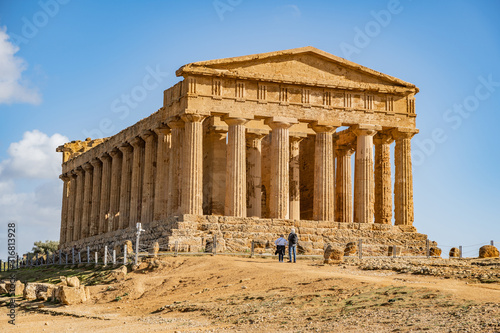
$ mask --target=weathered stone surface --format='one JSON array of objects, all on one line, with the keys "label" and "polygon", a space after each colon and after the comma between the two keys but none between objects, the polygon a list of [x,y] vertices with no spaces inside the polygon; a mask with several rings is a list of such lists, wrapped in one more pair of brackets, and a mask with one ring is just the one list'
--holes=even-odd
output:
[{"label": "weathered stone surface", "polygon": [[[166,239],[165,249],[191,251],[209,250],[211,234],[218,234],[217,251],[247,251],[253,239],[258,251],[271,251],[273,240],[281,233],[288,233],[291,219],[304,227],[298,249],[300,253],[321,253],[326,243],[345,244],[359,239],[376,245],[366,249],[371,254],[384,254],[390,244],[402,244],[402,253],[422,254],[422,237],[413,226],[413,187],[410,140],[416,132],[414,99],[418,90],[414,85],[358,65],[311,47],[189,64],[176,71],[185,79],[164,91],[163,108],[110,138],[69,142],[57,148],[63,153],[62,178],[64,182],[61,221],[61,248],[66,251],[73,247],[102,252],[105,245],[121,254],[123,241],[128,241],[128,257],[132,256],[134,250],[129,239],[135,239],[136,223],[140,220],[145,230],[141,235],[141,246],[152,248],[159,239]],[[394,208],[392,202],[390,143],[395,140],[395,161]],[[355,152],[354,201],[351,186],[351,156]],[[390,225],[393,207],[399,231]],[[335,133],[336,127],[348,125],[348,129]]]},{"label": "weathered stone surface", "polygon": [[44,283],[27,283],[25,288],[24,289],[23,294],[23,298],[30,301],[33,300],[40,299],[47,300],[48,291],[53,289],[54,288],[52,284]]},{"label": "weathered stone surface", "polygon": [[0,295],[2,294],[6,294],[7,292],[6,286],[5,283],[0,283]]},{"label": "weathered stone surface", "polygon": [[122,266],[118,268],[113,270],[110,272],[110,276],[118,281],[120,281],[124,280],[126,276],[128,271],[126,266],[124,265],[122,265]]},{"label": "weathered stone surface", "polygon": [[330,244],[328,244],[325,249],[324,254],[324,263],[327,264],[336,264],[342,262],[344,253],[343,249],[334,246]]},{"label": "weathered stone surface", "polygon": [[429,251],[431,257],[441,257],[442,251],[440,248],[436,247],[431,247]]},{"label": "weathered stone surface", "polygon": [[348,242],[344,250],[344,256],[352,256],[356,255],[358,250],[358,246],[356,242]]},{"label": "weathered stone surface", "polygon": [[479,258],[495,258],[499,257],[499,252],[497,248],[495,246],[491,245],[484,245],[486,246],[482,246],[479,250]]},{"label": "weathered stone surface", "polygon": [[157,242],[155,242],[153,248],[153,254],[155,258],[158,256],[159,248],[160,250],[159,243]]},{"label": "weathered stone surface", "polygon": [[67,286],[72,287],[79,288],[80,286],[80,282],[78,277],[68,277],[66,278],[67,284]]},{"label": "weathered stone surface", "polygon": [[86,302],[89,295],[88,287],[81,286],[77,288],[66,286],[60,286],[59,289],[59,296],[61,303],[68,305],[78,304]]},{"label": "weathered stone surface", "polygon": [[[25,287],[25,286],[21,281],[17,280],[14,287],[14,294],[17,295],[23,295],[23,294]],[[7,293],[11,293],[12,290],[11,283],[10,281],[6,281],[5,286]]]},{"label": "weathered stone surface", "polygon": [[460,256],[460,250],[458,248],[454,247],[450,249],[449,253],[449,257],[452,258],[456,258]]}]

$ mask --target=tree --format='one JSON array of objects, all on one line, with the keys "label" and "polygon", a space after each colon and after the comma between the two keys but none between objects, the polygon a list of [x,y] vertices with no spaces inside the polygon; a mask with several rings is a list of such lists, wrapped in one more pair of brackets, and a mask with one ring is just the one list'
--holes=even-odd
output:
[{"label": "tree", "polygon": [[40,254],[44,255],[45,254],[47,255],[55,253],[58,249],[59,243],[58,241],[51,241],[47,240],[44,242],[40,241],[34,242],[34,246],[32,250],[33,254]]}]

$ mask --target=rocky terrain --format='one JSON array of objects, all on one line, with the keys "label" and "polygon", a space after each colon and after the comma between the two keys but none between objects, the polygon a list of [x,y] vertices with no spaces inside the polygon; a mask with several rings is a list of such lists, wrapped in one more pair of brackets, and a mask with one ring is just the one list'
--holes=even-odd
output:
[{"label": "rocky terrain", "polygon": [[500,332],[500,259],[422,259],[378,258],[358,260],[347,256],[341,264],[324,265],[322,260],[299,260],[296,264],[282,263],[269,259],[217,255],[192,257],[165,257],[145,261],[133,271],[129,268],[128,273],[119,268],[94,270],[88,267],[73,267],[51,271],[47,268],[32,269],[32,278],[22,272],[22,278],[57,284],[64,283],[60,276],[77,277],[89,288],[91,299],[79,304],[65,305],[55,301],[41,299],[29,301],[17,297],[17,316],[15,329],[7,323],[7,297],[0,297],[0,332],[109,332],[118,329],[128,332],[333,332]]}]

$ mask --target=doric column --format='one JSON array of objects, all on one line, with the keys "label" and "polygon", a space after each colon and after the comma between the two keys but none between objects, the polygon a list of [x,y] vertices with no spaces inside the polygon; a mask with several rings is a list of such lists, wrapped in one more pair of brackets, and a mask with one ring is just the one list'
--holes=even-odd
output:
[{"label": "doric column", "polygon": [[299,166],[300,148],[300,143],[305,136],[302,136],[291,134],[290,139],[290,184],[289,182],[290,190],[290,211],[289,218],[295,220],[300,220],[300,170]]},{"label": "doric column", "polygon": [[[207,195],[204,199],[204,214],[209,215],[225,215],[225,209],[226,181],[227,157],[227,147],[226,142],[227,138],[228,126],[221,121],[217,121],[217,125],[208,124],[206,134],[204,138],[204,149],[206,153],[204,160],[203,186],[204,195]],[[214,118],[209,119],[214,121]]]},{"label": "doric column", "polygon": [[227,149],[226,182],[225,207],[225,215],[229,216],[246,217],[246,154],[245,149],[246,145],[245,138],[245,125],[249,119],[226,117],[223,119],[228,125],[228,140]]},{"label": "doric column", "polygon": [[122,165],[121,176],[120,195],[119,216],[120,214],[119,223],[119,229],[123,229],[131,225],[130,220],[131,187],[132,183],[132,175],[133,149],[131,145],[127,143],[125,143],[118,147],[122,153]]},{"label": "doric column", "polygon": [[147,131],[140,135],[145,142],[144,156],[144,169],[143,182],[142,197],[141,220],[143,224],[149,223],[153,221],[154,205],[154,190],[156,175],[157,140],[156,134],[152,131]]},{"label": "doric column", "polygon": [[270,218],[286,219],[289,218],[289,132],[289,128],[298,121],[296,119],[280,117],[274,117],[266,120],[266,124],[271,127],[271,173],[270,177],[271,181],[270,186]]},{"label": "doric column", "polygon": [[167,215],[168,183],[169,179],[170,143],[171,143],[170,136],[170,128],[166,127],[162,127],[154,130],[158,137],[157,146],[157,155],[155,191],[154,200],[154,212],[153,217],[155,221],[167,219]]},{"label": "doric column", "polygon": [[70,188],[70,177],[66,174],[64,174],[59,177],[63,182],[63,195],[62,202],[61,217],[60,240],[60,244],[63,245],[66,241],[66,234],[68,227],[68,213],[70,194],[71,189]]},{"label": "doric column", "polygon": [[144,147],[145,143],[140,137],[136,137],[129,142],[133,148],[132,176],[131,189],[130,211],[129,226],[134,227],[137,222],[141,222],[142,195],[144,166]]},{"label": "doric column", "polygon": [[111,157],[106,153],[100,157],[103,165],[102,167],[101,190],[100,210],[99,217],[99,234],[105,233],[112,230],[109,225],[110,192],[111,176]]},{"label": "doric column", "polygon": [[315,122],[309,125],[316,132],[315,145],[315,157],[314,180],[313,220],[334,221],[334,217],[335,207],[334,200],[335,190],[334,192],[335,181],[334,174],[335,176],[333,141],[332,135],[338,126],[319,124]]},{"label": "doric column", "polygon": [[181,170],[183,166],[183,157],[184,153],[183,148],[183,144],[185,133],[184,122],[178,119],[174,119],[168,122],[168,125],[171,129],[171,140],[170,161],[168,189],[168,199],[167,208],[168,216],[180,214],[182,186],[181,181]]},{"label": "doric column", "polygon": [[181,212],[185,214],[203,215],[203,194],[202,190],[203,170],[203,139],[202,122],[207,116],[196,114],[186,114],[181,117],[185,123],[185,133],[183,149],[183,155],[184,155],[182,171],[182,199],[181,203],[182,207]]},{"label": "doric column", "polygon": [[413,181],[412,174],[411,151],[411,138],[419,131],[416,129],[394,129],[392,134],[396,142],[395,149],[395,185],[394,189],[395,201],[395,225],[413,225],[414,218],[413,195]]},{"label": "doric column", "polygon": [[262,177],[261,173],[262,161],[262,138],[269,132],[261,130],[247,130],[246,139],[246,170],[247,176],[246,180],[247,186],[247,216],[260,218],[262,215]]},{"label": "doric column", "polygon": [[73,237],[75,220],[75,208],[77,189],[77,173],[74,171],[69,172],[70,180],[70,189],[68,201],[68,221],[66,235],[66,242],[70,242],[73,241]]},{"label": "doric column", "polygon": [[373,137],[376,133],[376,127],[369,125],[357,125],[353,127],[353,132],[357,137],[355,177],[355,222],[364,223],[373,223],[374,211],[374,187],[373,148]]},{"label": "doric column", "polygon": [[375,135],[373,140],[375,147],[375,172],[374,176],[375,186],[375,201],[374,205],[375,217],[375,223],[386,224],[392,224],[392,195],[391,174],[390,145],[393,141],[392,135],[380,132]]},{"label": "doric column", "polygon": [[83,209],[84,185],[84,181],[85,175],[83,170],[81,167],[77,167],[75,171],[76,171],[76,193],[74,209],[73,239],[71,240],[75,241],[81,239],[81,225]]},{"label": "doric column", "polygon": [[91,218],[92,197],[93,173],[93,168],[90,163],[86,163],[82,166],[85,172],[84,196],[83,199],[83,209],[81,227],[81,237],[85,238],[90,236],[89,230]]},{"label": "doric column", "polygon": [[102,179],[102,162],[97,157],[91,161],[93,168],[92,207],[90,221],[90,236],[98,235],[99,231],[100,213],[101,195]]},{"label": "doric column", "polygon": [[122,154],[119,149],[115,148],[109,153],[112,159],[111,168],[110,198],[110,210],[109,217],[112,228],[111,230],[118,230],[120,223],[120,216],[119,211],[120,207],[121,187],[122,163]]},{"label": "doric column", "polygon": [[352,180],[351,176],[352,172],[351,160],[351,156],[354,152],[352,145],[343,145],[337,146],[336,153],[337,164],[336,173],[336,185],[335,208],[335,221],[340,222],[353,222],[352,188]]}]

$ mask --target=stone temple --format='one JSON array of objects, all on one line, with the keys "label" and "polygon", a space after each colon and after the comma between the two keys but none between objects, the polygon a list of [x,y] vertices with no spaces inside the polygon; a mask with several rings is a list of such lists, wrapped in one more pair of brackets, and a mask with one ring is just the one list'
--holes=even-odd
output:
[{"label": "stone temple", "polygon": [[[411,139],[416,133],[415,95],[420,90],[414,85],[311,47],[289,50],[191,63],[181,67],[176,73],[182,80],[164,92],[163,106],[153,114],[110,138],[68,142],[56,149],[63,154],[61,178],[64,182],[60,236],[61,249],[92,247],[93,251],[135,239],[136,223],[141,222],[144,230],[142,240],[146,245],[158,241],[162,248],[172,250],[175,244],[186,251],[202,251],[216,234],[218,251],[235,252],[248,251],[253,240],[257,248],[271,250],[274,239],[294,226],[299,233],[299,253],[322,253],[326,243],[344,244],[360,239],[376,253],[387,253],[389,246],[397,245],[410,255],[425,253],[427,236],[416,232],[414,225]],[[391,167],[391,145],[394,141],[394,168]],[[394,185],[390,179],[394,169]]]}]

